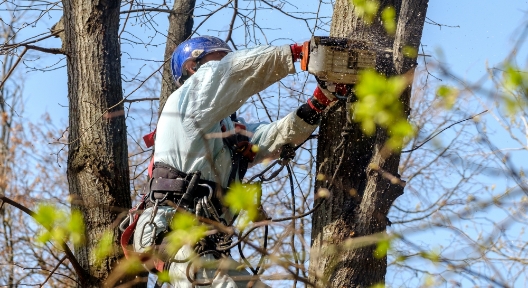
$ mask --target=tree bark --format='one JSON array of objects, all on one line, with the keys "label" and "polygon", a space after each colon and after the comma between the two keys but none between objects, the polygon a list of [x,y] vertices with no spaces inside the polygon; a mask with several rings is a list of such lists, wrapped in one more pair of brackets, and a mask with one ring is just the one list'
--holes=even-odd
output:
[{"label": "tree bark", "polygon": [[167,39],[164,56],[165,62],[163,69],[162,80],[162,84],[158,111],[160,115],[168,97],[177,89],[177,87],[173,78],[171,68],[171,60],[172,54],[177,46],[182,42],[189,38],[190,38],[194,22],[192,17],[195,6],[195,0],[174,1],[173,12],[169,16],[169,26]]},{"label": "tree bark", "polygon": [[[86,229],[84,245],[75,248],[75,253],[82,267],[87,271],[87,275],[80,275],[81,287],[100,287],[120,257],[118,242],[119,231],[114,223],[119,213],[131,207],[126,129],[122,99],[120,48],[118,37],[120,1],[116,0],[96,1],[64,0],[65,47],[67,55],[69,113],[69,146],[67,168],[68,183],[73,202],[72,209],[78,209],[83,213]],[[115,245],[113,253],[102,261],[101,265],[97,265],[93,255],[94,250],[106,230],[113,233]]]},{"label": "tree bark", "polygon": [[[363,134],[359,125],[354,123],[347,124],[347,104],[339,103],[323,118],[320,129],[317,159],[317,171],[326,178],[321,181],[317,181],[315,189],[326,188],[330,190],[330,197],[324,201],[312,216],[312,248],[309,280],[318,287],[367,287],[384,282],[387,266],[387,257],[373,257],[376,245],[372,245],[336,252],[335,247],[352,238],[385,233],[388,222],[386,217],[394,200],[404,192],[401,185],[393,184],[383,175],[382,171],[398,177],[399,154],[382,149],[388,137],[386,129],[377,128],[375,135],[368,137]],[[330,36],[370,41],[378,50],[376,69],[387,76],[408,73],[412,75],[417,58],[407,58],[402,55],[402,47],[406,45],[417,49],[420,42],[428,0],[381,0],[379,12],[388,6],[394,7],[397,14],[397,31],[395,37],[388,36],[378,15],[371,25],[367,25],[358,17],[351,0],[337,0],[335,4]],[[408,107],[411,85],[401,96],[401,101]],[[393,49],[392,58],[390,53],[378,52],[384,49]],[[405,109],[405,114],[409,115],[409,109]]]}]

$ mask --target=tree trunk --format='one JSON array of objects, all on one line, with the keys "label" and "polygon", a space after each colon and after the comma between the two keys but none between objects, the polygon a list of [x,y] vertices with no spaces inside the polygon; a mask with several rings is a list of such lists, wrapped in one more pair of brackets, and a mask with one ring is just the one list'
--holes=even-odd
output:
[{"label": "tree trunk", "polygon": [[[71,209],[79,209],[83,214],[86,227],[86,243],[82,246],[76,247],[75,252],[76,256],[88,275],[80,275],[81,287],[100,287],[120,257],[118,242],[119,231],[114,223],[119,213],[131,207],[126,129],[123,105],[119,102],[123,99],[121,79],[120,48],[118,38],[120,0],[96,1],[64,0],[65,47],[67,55],[69,112],[69,144],[67,173],[70,192],[73,200]],[[113,233],[115,245],[113,253],[102,261],[102,265],[96,265],[93,253],[105,230]]]},{"label": "tree trunk", "polygon": [[169,16],[169,26],[164,58],[166,61],[163,68],[161,93],[159,103],[159,114],[160,114],[168,98],[177,88],[171,72],[171,60],[172,54],[177,46],[191,36],[194,21],[192,17],[195,6],[195,0],[174,1],[173,12]]},{"label": "tree trunk", "polygon": [[[379,171],[384,171],[398,177],[399,154],[382,149],[388,137],[386,129],[378,128],[374,136],[366,137],[358,124],[345,125],[347,117],[347,106],[343,103],[338,103],[323,119],[320,129],[317,159],[317,171],[326,178],[316,183],[316,191],[321,188],[330,189],[330,195],[314,213],[312,223],[312,249],[310,265],[310,280],[318,287],[367,287],[384,282],[387,266],[387,257],[374,257],[375,244],[335,253],[335,245],[342,244],[348,239],[376,234],[384,235],[388,223],[386,217],[394,200],[403,193],[403,187],[393,184]],[[401,47],[408,45],[417,49],[420,42],[428,0],[390,0],[380,1],[380,11],[389,6],[395,7],[397,15],[397,29],[395,37],[388,36],[378,15],[371,25],[367,25],[358,16],[350,0],[336,0],[330,36],[343,37],[369,41],[378,49],[394,49],[392,57],[385,52],[378,52],[376,69],[387,76],[392,76],[397,74],[412,73],[416,64],[416,58],[404,58]],[[401,101],[409,108],[411,85],[401,96]],[[407,117],[410,109],[405,109]]]}]

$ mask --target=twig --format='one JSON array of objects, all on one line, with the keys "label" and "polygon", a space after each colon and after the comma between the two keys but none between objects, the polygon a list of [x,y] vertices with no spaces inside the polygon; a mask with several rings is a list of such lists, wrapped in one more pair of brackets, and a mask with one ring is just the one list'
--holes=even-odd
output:
[{"label": "twig", "polygon": [[468,118],[458,121],[450,125],[436,133],[428,138],[422,143],[417,146],[413,147],[412,149],[401,151],[401,153],[408,153],[414,151],[418,149],[431,140],[437,136],[444,131],[455,125],[466,121],[474,118],[484,113],[488,112],[488,110],[485,110],[481,112]]},{"label": "twig", "polygon": [[159,100],[159,97],[154,97],[152,98],[145,98],[129,99],[124,99],[123,102],[125,103],[129,103],[145,101],[155,101]]},{"label": "twig", "polygon": [[11,68],[6,75],[0,84],[0,89],[2,89],[2,88],[7,81],[7,80],[13,72],[22,59],[23,55],[27,52],[28,48],[26,46],[25,48],[19,56],[19,57]]},{"label": "twig", "polygon": [[53,270],[51,270],[49,274],[42,284],[40,284],[40,287],[43,287],[45,283],[49,280],[54,273],[59,267],[67,257],[65,256],[63,256],[60,260],[58,264],[55,266]]},{"label": "twig", "polygon": [[238,11],[238,0],[234,0],[233,14],[232,17],[231,21],[229,25],[228,36],[227,34],[225,42],[232,41],[233,41],[232,38],[231,38],[234,27],[235,22]]},{"label": "twig", "polygon": [[439,26],[441,30],[442,25],[443,26],[451,28],[460,28],[460,26],[458,25],[454,26],[442,24],[438,23],[435,21],[427,17],[425,18],[428,20],[430,21],[428,23],[426,20],[426,23],[438,26]]},{"label": "twig", "polygon": [[[64,251],[68,260],[69,260],[73,267],[79,278],[80,282],[83,282],[83,279],[87,279],[87,275],[86,272],[79,263],[74,255],[68,246],[64,241],[58,241],[61,247]],[[5,203],[9,204],[19,209],[25,213],[36,219],[36,213],[26,207],[11,199],[7,197],[0,193],[0,199],[2,202],[2,204]],[[43,224],[40,221],[39,224]]]},{"label": "twig", "polygon": [[[0,51],[2,50],[13,49],[22,46],[26,46],[30,44],[38,42],[57,35],[65,30],[63,29],[55,31],[55,32],[40,38],[38,38],[34,40],[21,43],[18,43],[6,45],[1,45],[0,47]],[[42,35],[44,34],[39,34]]]},{"label": "twig", "polygon": [[60,54],[64,55],[66,54],[63,49],[57,48],[47,48],[31,45],[21,45],[29,49],[31,49],[47,53],[54,54]]},{"label": "twig", "polygon": [[[127,14],[122,26],[122,29],[118,36],[119,41],[121,38],[121,36],[125,29],[127,23],[130,16],[131,12],[127,13],[125,14]],[[130,7],[132,8],[134,3],[134,1],[132,0],[130,3]]]},{"label": "twig", "polygon": [[435,76],[429,72],[427,65],[428,64],[426,59],[427,58],[425,57],[430,55],[426,55],[424,50],[424,46],[425,45],[421,44],[420,45],[422,49],[423,54],[418,54],[419,56],[423,56],[423,60],[425,65],[424,64],[425,69],[427,72],[426,83],[427,83],[429,75],[433,77],[437,80],[442,81],[441,79]]}]

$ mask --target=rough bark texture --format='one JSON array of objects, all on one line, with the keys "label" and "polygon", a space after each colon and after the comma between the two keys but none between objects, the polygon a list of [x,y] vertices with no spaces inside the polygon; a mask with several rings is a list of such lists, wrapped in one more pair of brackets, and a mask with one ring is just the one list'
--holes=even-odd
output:
[{"label": "rough bark texture", "polygon": [[79,209],[83,214],[86,227],[86,244],[75,249],[76,256],[88,275],[81,279],[81,287],[100,287],[119,258],[120,249],[116,248],[114,253],[102,261],[102,265],[95,265],[93,251],[105,231],[113,232],[115,244],[118,244],[118,230],[114,222],[118,214],[131,206],[129,183],[129,170],[127,160],[126,128],[123,105],[118,103],[122,100],[122,92],[120,62],[120,48],[118,40],[119,14],[120,1],[116,0],[93,1],[71,0],[64,0],[65,47],[67,55],[69,114],[69,148],[67,172],[69,187],[73,200],[73,209]]},{"label": "rough bark texture", "polygon": [[[379,259],[373,256],[376,246],[372,245],[336,253],[334,248],[348,239],[385,232],[388,223],[386,216],[394,200],[403,193],[403,188],[390,182],[378,170],[370,169],[372,164],[393,175],[398,175],[399,154],[385,151],[382,148],[389,135],[384,129],[378,128],[376,134],[370,137],[363,135],[358,124],[351,124],[346,128],[346,105],[340,102],[323,119],[320,130],[317,160],[317,172],[326,176],[325,180],[316,182],[316,191],[320,188],[329,188],[331,195],[313,215],[312,250],[310,265],[310,280],[318,287],[367,287],[384,282],[387,266],[386,256]],[[378,52],[376,69],[388,76],[413,72],[417,59],[404,58],[400,49],[405,45],[417,48],[420,42],[428,0],[390,0],[380,1],[380,11],[389,5],[396,9],[398,25],[395,38],[388,36],[378,17],[372,25],[367,25],[355,14],[354,7],[349,0],[336,0],[330,36],[367,40],[380,49],[394,49],[394,55]],[[410,85],[400,98],[407,108],[411,89]],[[404,112],[409,114],[409,108]],[[344,144],[339,147],[341,140]]]},{"label": "rough bark texture", "polygon": [[164,58],[166,61],[163,68],[162,81],[162,85],[159,103],[159,114],[160,114],[168,97],[177,89],[175,82],[172,76],[170,61],[173,52],[179,44],[189,38],[190,38],[194,21],[192,18],[196,0],[183,0],[181,1],[174,1],[173,12],[169,17],[169,24],[168,35],[165,50]]}]

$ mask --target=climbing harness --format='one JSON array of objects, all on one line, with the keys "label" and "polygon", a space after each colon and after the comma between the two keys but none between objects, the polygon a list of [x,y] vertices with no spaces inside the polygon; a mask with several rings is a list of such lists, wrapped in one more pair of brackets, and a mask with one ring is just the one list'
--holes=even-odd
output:
[{"label": "climbing harness", "polygon": [[[141,228],[140,235],[144,236],[146,229],[150,230],[149,243],[139,243],[140,247],[149,253],[140,253],[140,258],[147,261],[154,260],[155,269],[161,271],[169,267],[168,263],[172,262],[175,255],[169,255],[165,250],[164,236],[171,231],[159,231],[160,227],[156,225],[155,218],[160,206],[171,206],[177,209],[184,209],[198,218],[209,219],[227,226],[226,221],[220,217],[222,213],[222,205],[216,195],[222,195],[223,191],[216,194],[217,190],[226,191],[214,182],[200,179],[201,172],[185,173],[166,164],[150,162],[149,173],[150,179],[144,189],[141,202],[129,211],[128,216],[120,223],[120,228],[123,232],[121,239],[121,245],[127,258],[139,254],[128,249],[139,218],[139,212],[147,208],[151,208],[149,220]],[[230,174],[229,183],[242,179],[247,170],[249,163],[253,161],[256,153],[245,132],[246,127],[237,121],[235,114],[230,117],[235,121],[235,133],[223,139],[224,145],[231,150],[232,169]],[[223,255],[230,255],[231,235],[220,232],[206,236],[195,245],[195,250],[199,255],[210,251],[215,251],[213,255],[217,258]],[[155,131],[143,137],[148,148],[154,144]],[[220,121],[222,132],[226,132],[225,125]],[[151,259],[148,254],[156,254],[156,259]]]},{"label": "climbing harness", "polygon": [[[222,195],[225,190],[214,182],[200,179],[200,171],[185,173],[162,163],[152,163],[153,168],[149,174],[151,178],[145,187],[142,199],[129,213],[119,227],[123,232],[121,242],[126,258],[137,254],[144,264],[151,261],[150,266],[143,265],[152,272],[167,270],[172,262],[183,263],[188,262],[186,273],[187,279],[196,286],[210,285],[211,282],[193,280],[191,276],[191,267],[195,259],[174,260],[175,255],[167,252],[168,241],[166,235],[171,231],[160,231],[155,222],[155,217],[160,206],[171,206],[177,210],[184,209],[188,212],[193,214],[199,219],[207,219],[220,223],[225,226],[232,227],[238,215],[234,215],[229,224],[221,216],[223,207],[216,195]],[[237,246],[240,256],[247,266],[256,277],[264,272],[263,264],[266,255],[262,254],[257,266],[253,267],[243,253],[242,244],[252,232],[260,227],[256,226],[243,233],[229,234],[218,231],[201,239],[194,247],[195,257],[199,257],[210,254],[217,259],[230,255],[230,250]],[[224,138],[224,145],[231,150],[232,168],[229,179],[229,183],[243,178],[250,162],[252,162],[256,154],[245,132],[245,126],[236,121],[236,116],[232,115],[236,133]],[[281,150],[280,158],[267,167],[264,171],[252,177],[247,183],[251,183],[258,178],[258,182],[266,182],[276,177],[286,167],[289,175],[291,192],[293,197],[294,190],[292,174],[289,164],[290,160],[294,158],[296,151],[302,144],[295,147],[284,145]],[[147,222],[142,228],[141,234],[144,234],[147,227],[151,230],[148,244],[140,243],[140,247],[147,252],[141,253],[130,251],[131,239],[138,224],[139,212],[151,207],[151,214]],[[278,222],[298,219],[311,213],[319,206],[315,206],[310,212],[295,216],[295,210],[292,216],[279,219],[272,219],[267,216],[263,217],[270,222]],[[268,225],[264,225],[263,249],[267,250]],[[259,202],[259,208],[265,216],[266,214]],[[233,243],[232,236],[237,236],[237,241]],[[280,165],[277,169],[270,171],[275,165]],[[153,140],[154,134],[150,133],[149,139]],[[223,126],[221,122],[222,132],[226,132]]]}]

